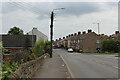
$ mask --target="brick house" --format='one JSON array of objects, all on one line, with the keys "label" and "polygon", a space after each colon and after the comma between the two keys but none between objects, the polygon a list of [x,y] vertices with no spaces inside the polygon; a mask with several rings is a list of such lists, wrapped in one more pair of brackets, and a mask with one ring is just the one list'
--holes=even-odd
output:
[{"label": "brick house", "polygon": [[[5,34],[7,35],[0,35],[1,39],[0,38],[0,43],[2,40],[3,44],[3,47],[6,49],[11,51],[12,52],[16,52],[22,50],[26,47],[26,44],[27,43],[29,42],[29,44],[27,44],[30,48],[31,46],[32,48],[32,35],[9,35]],[[34,45],[36,41],[36,37],[34,34],[33,36],[33,43]]]},{"label": "brick house", "polygon": [[95,50],[101,46],[100,43],[101,37],[94,32],[93,32],[90,30],[88,30],[88,33],[83,32],[83,34],[77,37],[78,42],[78,46],[79,50],[82,50],[83,52],[92,53],[97,52],[97,50]]},{"label": "brick house", "polygon": [[[62,41],[65,48],[70,48],[70,47],[74,49],[74,51],[82,50],[84,52],[89,52],[90,53],[97,52],[97,50],[95,50],[101,46],[100,44],[100,40],[103,38],[99,36],[101,35],[97,35],[94,31],[93,33],[92,30],[88,30],[88,33],[84,32],[86,31],[82,32],[82,35],[81,32],[78,32],[78,34],[76,33],[66,36],[66,38],[61,40]],[[62,43],[58,41],[58,44],[61,45]]]}]

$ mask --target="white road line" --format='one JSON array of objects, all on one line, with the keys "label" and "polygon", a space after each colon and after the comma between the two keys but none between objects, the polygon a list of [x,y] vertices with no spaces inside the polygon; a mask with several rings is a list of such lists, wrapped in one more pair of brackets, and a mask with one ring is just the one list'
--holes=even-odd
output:
[{"label": "white road line", "polygon": [[72,72],[64,58],[60,55],[60,56],[66,65],[67,68],[71,78],[75,78]]}]

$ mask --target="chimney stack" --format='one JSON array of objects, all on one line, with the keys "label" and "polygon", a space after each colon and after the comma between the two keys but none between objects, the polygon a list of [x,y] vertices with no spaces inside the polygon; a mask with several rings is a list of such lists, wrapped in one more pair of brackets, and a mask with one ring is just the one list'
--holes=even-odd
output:
[{"label": "chimney stack", "polygon": [[88,33],[92,32],[92,30],[90,29],[88,29]]},{"label": "chimney stack", "polygon": [[65,37],[62,38],[65,39]]},{"label": "chimney stack", "polygon": [[119,31],[115,31],[115,34],[119,34]]},{"label": "chimney stack", "polygon": [[68,35],[69,38],[71,35]]},{"label": "chimney stack", "polygon": [[82,34],[80,33],[82,32],[78,32],[78,35]]},{"label": "chimney stack", "polygon": [[61,40],[61,38],[58,39]]},{"label": "chimney stack", "polygon": [[73,34],[70,35],[73,36]]},{"label": "chimney stack", "polygon": [[82,34],[86,34],[85,30],[84,32],[83,30]]},{"label": "chimney stack", "polygon": [[78,35],[76,34],[78,33],[74,33],[74,36]]}]

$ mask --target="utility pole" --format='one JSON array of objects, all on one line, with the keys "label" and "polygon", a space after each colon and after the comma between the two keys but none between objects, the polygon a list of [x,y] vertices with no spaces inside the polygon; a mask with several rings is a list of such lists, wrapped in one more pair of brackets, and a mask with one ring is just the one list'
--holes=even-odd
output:
[{"label": "utility pole", "polygon": [[56,8],[58,9],[53,9],[53,11],[51,13],[51,19],[50,32],[50,38],[51,42],[50,47],[50,58],[52,58],[52,52],[53,44],[52,46],[53,39],[52,41],[53,35],[53,26],[54,16],[54,12],[55,10],[66,9],[64,8]]},{"label": "utility pole", "polygon": [[51,36],[50,35],[51,42],[50,47],[51,45],[50,54],[50,58],[52,58],[52,44],[53,32],[53,24],[54,16],[54,12],[52,10],[51,15],[51,21],[50,30],[51,28],[50,32]]}]

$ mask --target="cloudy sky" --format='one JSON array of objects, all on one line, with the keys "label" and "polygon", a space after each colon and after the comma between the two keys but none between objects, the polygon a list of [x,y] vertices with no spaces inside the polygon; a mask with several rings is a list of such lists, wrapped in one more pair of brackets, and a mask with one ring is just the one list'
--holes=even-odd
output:
[{"label": "cloudy sky", "polygon": [[0,10],[0,20],[2,23],[2,28],[0,28],[0,33],[7,33],[9,29],[15,26],[16,26],[24,30],[24,33],[26,33],[32,30],[33,27],[37,27],[38,29],[49,37],[50,29],[50,15],[52,10],[58,8],[66,8],[63,10],[57,10],[53,13],[55,13],[54,28],[54,39],[61,37],[67,36],[69,34],[76,33],[79,31],[87,31],[88,29],[92,29],[93,31],[97,33],[98,31],[98,29],[97,24],[92,24],[95,23],[100,23],[100,33],[109,35],[114,33],[115,30],[118,30],[118,3],[116,2],[53,2],[34,2],[14,2],[11,1],[7,2],[2,2],[2,6],[0,3],[2,10]]}]

